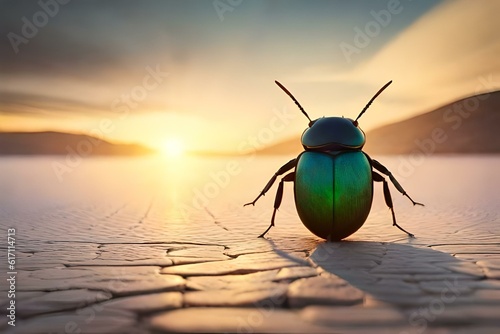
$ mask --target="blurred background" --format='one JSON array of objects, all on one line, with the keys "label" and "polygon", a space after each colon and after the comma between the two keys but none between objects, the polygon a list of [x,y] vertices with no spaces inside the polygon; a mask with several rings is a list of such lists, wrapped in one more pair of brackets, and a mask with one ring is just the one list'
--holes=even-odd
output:
[{"label": "blurred background", "polygon": [[[142,1],[7,1],[1,3],[0,26],[2,36],[0,48],[0,132],[50,131],[89,135],[115,143],[135,143],[173,156],[185,151],[211,153],[250,152],[291,139],[295,141],[308,123],[292,102],[273,82],[278,79],[293,93],[312,117],[333,116],[355,117],[374,93],[389,80],[395,81],[361,119],[360,125],[366,131],[430,111],[463,98],[494,91],[500,87],[500,43],[498,39],[500,1],[379,0],[373,1]],[[10,151],[6,148],[7,138],[3,137],[3,153],[22,153],[20,138],[9,138]],[[37,142],[71,142],[71,138],[54,137],[31,140]],[[64,147],[36,148],[51,153],[68,154]],[[454,126],[465,115],[449,113],[448,124]],[[140,148],[127,147],[117,150],[121,154],[146,152]],[[96,148],[93,153],[109,154]]]},{"label": "blurred background", "polygon": [[[0,106],[0,152],[1,210],[7,213],[56,206],[79,206],[83,199],[94,203],[151,201],[156,196],[170,215],[213,208],[217,202],[237,208],[254,198],[277,169],[302,151],[300,136],[308,122],[288,96],[273,83],[277,79],[293,93],[313,119],[325,116],[356,117],[375,92],[390,79],[394,81],[360,119],[360,126],[367,134],[366,152],[386,165],[418,201],[463,206],[463,189],[469,189],[469,199],[493,208],[498,158],[475,155],[500,153],[500,142],[497,129],[500,119],[500,43],[498,39],[500,1],[269,1],[85,1],[45,0],[37,1],[1,1]],[[267,224],[275,193],[262,200],[258,221]],[[296,220],[291,190],[286,193],[284,206]],[[374,205],[386,214],[381,193],[377,193]],[[437,154],[470,154],[466,157],[446,159]],[[404,198],[397,204],[410,209]],[[474,169],[476,178],[465,181]]]}]

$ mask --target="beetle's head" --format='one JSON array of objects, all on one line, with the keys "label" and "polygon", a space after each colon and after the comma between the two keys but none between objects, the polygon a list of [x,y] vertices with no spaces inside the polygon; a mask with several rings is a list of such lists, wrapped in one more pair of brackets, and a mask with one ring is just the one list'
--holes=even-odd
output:
[{"label": "beetle's head", "polygon": [[309,120],[309,126],[304,132],[301,139],[302,144],[306,150],[337,151],[355,149],[361,149],[364,145],[366,140],[364,132],[358,127],[358,119],[361,117],[371,104],[392,82],[391,80],[386,84],[376,93],[359,114],[355,120],[349,118],[339,117],[324,117],[312,121],[300,104],[290,92],[281,84],[277,81],[275,81],[278,86],[288,95],[289,95],[302,112]]},{"label": "beetle's head", "polygon": [[361,149],[365,143],[365,134],[359,127],[354,124],[354,120],[348,118],[338,117],[324,117],[310,122],[309,127],[303,132],[301,140],[302,144],[306,150],[336,151],[352,149]]}]

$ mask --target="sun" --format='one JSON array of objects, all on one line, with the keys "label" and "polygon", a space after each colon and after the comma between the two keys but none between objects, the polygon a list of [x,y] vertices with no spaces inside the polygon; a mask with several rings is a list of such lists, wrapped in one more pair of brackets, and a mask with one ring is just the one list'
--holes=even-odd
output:
[{"label": "sun", "polygon": [[162,153],[169,157],[174,158],[179,157],[183,155],[185,151],[185,146],[183,141],[178,138],[170,138],[165,140],[161,148]]}]

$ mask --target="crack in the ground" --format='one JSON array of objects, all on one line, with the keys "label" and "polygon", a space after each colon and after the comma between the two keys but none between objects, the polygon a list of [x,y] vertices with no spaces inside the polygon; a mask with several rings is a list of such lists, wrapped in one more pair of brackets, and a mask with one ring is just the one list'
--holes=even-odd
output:
[{"label": "crack in the ground", "polygon": [[270,253],[274,251],[272,250],[266,250],[262,251],[252,251],[235,254],[228,254],[228,253],[224,251],[222,254],[232,258],[236,258],[240,256],[248,255],[253,254],[257,254]]},{"label": "crack in the ground", "polygon": [[92,259],[93,260],[99,259],[104,251],[102,248],[106,245],[102,244],[99,244],[97,247],[98,250],[95,253],[96,255],[97,256]]},{"label": "crack in the ground", "polygon": [[215,221],[214,222],[214,223],[223,229],[227,231],[228,231],[230,230],[223,225],[222,224],[221,222]]},{"label": "crack in the ground", "polygon": [[168,248],[166,251],[166,256],[167,256],[172,252],[182,250],[189,249],[185,247],[174,247],[172,248]]},{"label": "crack in the ground", "polygon": [[500,246],[500,243],[491,243],[486,242],[482,243],[449,243],[435,244],[427,245],[427,247],[431,247],[448,246],[457,246],[463,245],[482,246],[486,246],[490,245],[496,246]]},{"label": "crack in the ground", "polygon": [[213,246],[224,247],[225,250],[227,246],[223,245],[224,244],[210,243],[184,242],[174,241],[164,241],[158,242],[160,241],[150,242],[106,242],[84,241],[58,240],[56,241],[51,241],[47,242],[48,244],[57,243],[77,243],[84,244],[107,245],[167,245],[174,244],[185,245],[208,246]]},{"label": "crack in the ground", "polygon": [[[143,216],[139,219],[137,223],[129,227],[129,230],[133,230],[142,225],[144,221],[148,216],[150,212],[153,205],[154,199],[155,198],[151,199],[147,208]],[[126,232],[122,232],[117,235],[120,236],[126,234]]]},{"label": "crack in the ground", "polygon": [[150,212],[153,205],[154,199],[151,199],[151,200],[147,209],[146,210],[146,211],[143,217],[139,220],[138,224],[142,224],[144,220],[145,219],[147,218]]},{"label": "crack in the ground", "polygon": [[103,220],[107,220],[111,218],[117,214],[125,208],[128,204],[126,204],[128,203],[124,204],[113,212],[102,218],[100,219]]},{"label": "crack in the ground", "polygon": [[205,211],[213,218],[214,222],[214,224],[221,228],[222,229],[226,231],[229,231],[229,229],[221,223],[222,222],[217,221],[217,219],[213,213],[206,207],[204,207]]}]

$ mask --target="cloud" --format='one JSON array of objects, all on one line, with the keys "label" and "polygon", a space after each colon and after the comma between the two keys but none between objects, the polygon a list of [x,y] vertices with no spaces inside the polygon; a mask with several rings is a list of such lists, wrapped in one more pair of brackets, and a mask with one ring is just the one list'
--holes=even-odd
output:
[{"label": "cloud", "polygon": [[[0,92],[3,96],[0,112],[29,114],[38,113],[49,115],[65,110],[73,114],[77,112],[95,114],[103,110],[109,110],[113,101],[124,94],[129,94],[134,87],[141,85],[149,67],[155,68],[160,67],[162,71],[174,73],[177,81],[181,79],[193,58],[204,59],[206,53],[196,51],[213,41],[203,38],[209,29],[202,29],[193,22],[204,26],[208,17],[216,24],[221,25],[211,3],[201,5],[197,2],[177,1],[146,1],[139,4],[135,1],[75,1],[60,6],[57,14],[50,18],[26,44],[20,44],[17,54],[6,36],[11,32],[21,36],[26,20],[33,22],[33,15],[41,10],[39,1],[3,1],[0,13],[0,77]],[[166,110],[177,96],[172,96],[173,88],[166,92],[167,81],[160,88],[148,93],[147,97],[134,112]]]},{"label": "cloud", "polygon": [[[113,101],[142,84],[146,66],[159,67],[170,74],[163,84],[146,96],[132,112],[139,118],[153,113],[192,115],[205,120],[215,120],[229,130],[245,116],[245,124],[240,125],[248,133],[257,132],[273,110],[291,102],[272,83],[277,78],[296,94],[311,115],[342,115],[354,118],[376,90],[391,78],[396,82],[377,101],[383,112],[367,113],[363,118],[364,125],[393,121],[396,117],[405,118],[410,114],[471,92],[479,76],[497,73],[499,51],[495,36],[500,29],[496,13],[498,4],[491,1],[457,1],[436,5],[437,0],[417,1],[402,1],[404,8],[358,56],[355,62],[347,65],[338,46],[341,41],[352,40],[354,26],[362,27],[373,18],[370,13],[387,7],[387,0],[366,2],[300,1],[285,2],[254,1],[245,2],[227,14],[224,21],[220,21],[211,1],[108,1],[71,1],[65,6],[16,54],[5,37],[0,40],[0,95],[0,112],[14,114],[38,113],[48,115],[67,113],[68,118],[78,113],[93,117],[110,110]],[[20,32],[23,15],[30,19],[39,8],[38,1],[2,1],[0,28],[2,37],[9,32]],[[302,128],[303,122],[297,118],[282,135]],[[220,136],[223,143],[229,143],[242,136],[243,131],[238,130],[239,135]],[[211,127],[208,122],[206,128],[208,138]]]},{"label": "cloud", "polygon": [[15,114],[19,115],[34,114],[48,116],[60,116],[65,113],[69,113],[94,111],[102,111],[106,110],[105,107],[96,103],[86,102],[65,98],[28,93],[12,92],[4,92],[0,92],[0,114]]},{"label": "cloud", "polygon": [[486,0],[473,2],[464,0],[446,2],[437,7],[404,31],[369,61],[357,69],[357,75],[373,79],[389,74],[399,81],[401,86],[408,92],[419,92],[423,87],[426,95],[432,97],[468,94],[472,93],[470,83],[477,84],[478,77],[493,74],[500,74],[500,43],[498,39],[498,33],[500,29],[500,21],[497,16],[500,11],[500,2]]},{"label": "cloud", "polygon": [[[41,11],[40,6],[34,1],[29,2],[21,1],[19,3],[7,2],[0,15],[2,35],[6,37],[0,40],[0,61],[3,65],[1,71],[3,76],[21,76],[25,75],[34,76],[41,75],[90,77],[91,75],[100,76],[103,69],[120,63],[120,54],[114,50],[112,42],[102,43],[92,43],[92,37],[94,40],[100,39],[96,30],[96,23],[86,36],[82,31],[78,32],[78,17],[71,7],[60,7],[58,13],[53,17],[49,17],[46,25],[39,27],[34,26],[36,30],[33,36],[23,34],[23,26],[27,25],[26,21],[33,25],[33,14]],[[17,45],[7,38],[9,34],[23,38],[24,42]],[[67,21],[73,22],[65,27]]]},{"label": "cloud", "polygon": [[500,11],[500,2],[484,0],[478,1],[457,0],[444,2],[420,18],[394,38],[368,60],[352,69],[340,73],[324,67],[311,71],[300,78],[302,81],[335,83],[339,85],[358,86],[357,93],[368,94],[375,91],[389,79],[393,79],[394,83],[382,98],[390,112],[383,114],[367,114],[363,120],[381,124],[382,119],[389,120],[388,114],[395,115],[401,119],[462,97],[469,96],[475,93],[500,89],[500,43],[498,37],[500,26],[498,15]]}]

